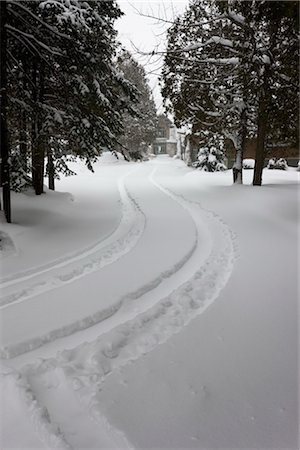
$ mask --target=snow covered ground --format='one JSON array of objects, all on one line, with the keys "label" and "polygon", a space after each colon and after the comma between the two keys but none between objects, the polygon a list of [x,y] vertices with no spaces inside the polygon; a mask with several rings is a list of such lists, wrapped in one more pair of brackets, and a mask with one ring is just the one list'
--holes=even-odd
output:
[{"label": "snow covered ground", "polygon": [[38,198],[29,194],[15,195],[13,199],[14,225],[1,224],[1,408],[1,448],[29,449],[46,448],[100,449],[106,448],[291,449],[298,449],[298,226],[298,173],[292,169],[288,171],[264,170],[264,187],[251,187],[252,170],[244,170],[245,186],[232,186],[231,172],[211,174],[188,169],[181,161],[162,156],[146,163],[117,162],[105,155],[91,174],[79,163],[75,165],[78,176],[57,181],[58,192],[50,192]]}]

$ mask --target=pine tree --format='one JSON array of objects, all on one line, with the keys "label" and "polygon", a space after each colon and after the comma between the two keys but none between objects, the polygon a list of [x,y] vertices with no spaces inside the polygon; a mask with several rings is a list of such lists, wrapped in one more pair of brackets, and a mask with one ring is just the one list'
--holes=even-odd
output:
[{"label": "pine tree", "polygon": [[[122,126],[122,113],[127,110],[135,95],[133,86],[116,67],[116,32],[113,27],[114,22],[122,13],[115,3],[74,0],[17,1],[11,0],[8,2],[8,61],[6,66],[9,70],[8,90],[10,106],[10,131],[13,153],[21,159],[24,170],[31,169],[33,185],[37,194],[43,193],[44,161],[47,154],[47,172],[49,176],[49,186],[54,189],[54,180],[60,170],[69,173],[67,165],[67,156],[71,153],[84,159],[88,167],[92,170],[92,165],[104,148],[114,148]],[[28,163],[29,149],[31,153],[31,168]],[[22,131],[15,134],[17,128]]]},{"label": "pine tree", "polygon": [[[292,131],[287,125],[290,121],[289,112],[293,111],[293,115],[296,119],[294,123],[298,124],[298,113],[294,98],[299,96],[297,79],[299,74],[298,64],[299,50],[298,42],[299,16],[299,6],[297,2],[276,2],[257,0],[250,3],[237,0],[227,1],[226,9],[234,22],[239,27],[241,34],[247,32],[248,38],[245,42],[247,46],[247,56],[245,60],[245,66],[250,74],[250,94],[255,98],[256,152],[253,185],[261,185],[264,160],[267,155],[267,149],[272,143],[287,137],[286,130]],[[290,138],[298,134],[295,130],[291,133]]]},{"label": "pine tree", "polygon": [[155,139],[157,120],[155,104],[147,81],[144,68],[134,60],[128,51],[122,51],[118,60],[118,66],[123,73],[125,78],[129,80],[136,89],[137,93],[137,101],[132,107],[130,111],[124,113],[122,118],[123,122],[123,129],[119,140],[120,144],[120,150],[126,159],[139,160],[147,158],[147,152],[149,147]]},{"label": "pine tree", "polygon": [[236,160],[233,170],[234,182],[242,182],[242,157],[247,131],[247,122],[248,118],[246,98],[247,86],[247,79],[241,69],[243,65],[239,63],[238,54],[245,54],[237,37],[237,28],[228,17],[221,13],[219,4],[205,1],[195,1],[190,6],[183,17],[179,17],[169,31],[168,47],[163,74],[163,95],[170,101],[171,109],[174,114],[178,125],[191,124],[193,133],[197,134],[207,129],[212,133],[222,132],[224,136],[231,140],[236,150]]}]

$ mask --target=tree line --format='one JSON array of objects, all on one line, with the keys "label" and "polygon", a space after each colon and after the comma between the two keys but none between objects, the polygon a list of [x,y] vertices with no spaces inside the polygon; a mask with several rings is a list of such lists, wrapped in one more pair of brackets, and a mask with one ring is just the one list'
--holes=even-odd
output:
[{"label": "tree line", "polygon": [[[70,158],[79,157],[84,159],[89,169],[93,170],[93,164],[104,149],[118,149],[128,159],[139,159],[155,132],[156,114],[155,108],[144,70],[133,59],[129,53],[121,50],[113,24],[123,14],[115,1],[49,0],[26,1],[7,0],[0,3],[1,47],[0,55],[1,79],[0,91],[1,95],[1,170],[2,204],[7,221],[11,222],[10,189],[19,190],[31,185],[37,195],[43,194],[44,176],[47,175],[49,188],[53,190],[59,173],[72,174],[68,166]],[[133,127],[139,125],[140,133],[132,146]]]},{"label": "tree line", "polygon": [[255,0],[251,1],[229,0],[224,1],[192,0],[184,15],[178,17],[168,31],[168,41],[162,76],[163,94],[167,110],[174,114],[176,126],[189,125],[192,137],[215,146],[217,136],[222,143],[226,139],[232,142],[236,156],[233,168],[234,183],[242,183],[242,162],[247,138],[256,137],[256,152],[253,185],[261,185],[264,160],[270,147],[277,145],[298,145],[299,119],[298,109],[299,99],[299,34],[299,3],[294,1],[275,1]]}]

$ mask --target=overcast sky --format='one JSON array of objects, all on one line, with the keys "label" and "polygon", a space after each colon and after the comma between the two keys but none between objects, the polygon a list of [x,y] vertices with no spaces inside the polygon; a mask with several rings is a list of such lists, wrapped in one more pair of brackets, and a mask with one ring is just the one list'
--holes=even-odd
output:
[{"label": "overcast sky", "polygon": [[158,110],[162,113],[162,100],[158,83],[158,78],[161,68],[163,62],[161,57],[155,57],[143,56],[138,52],[151,52],[157,48],[163,50],[166,43],[166,31],[170,24],[154,19],[143,16],[140,14],[149,15],[171,21],[179,14],[183,12],[188,4],[188,0],[145,1],[139,0],[118,0],[121,9],[124,13],[123,17],[117,21],[116,26],[119,33],[119,38],[121,42],[145,68]]}]

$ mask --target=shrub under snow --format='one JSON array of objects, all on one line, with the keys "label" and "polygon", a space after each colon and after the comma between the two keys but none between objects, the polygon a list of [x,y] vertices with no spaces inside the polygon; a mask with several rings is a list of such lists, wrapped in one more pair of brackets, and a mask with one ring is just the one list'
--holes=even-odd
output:
[{"label": "shrub under snow", "polygon": [[271,158],[268,163],[267,169],[273,169],[286,170],[288,169],[288,165],[286,160],[283,158],[281,158],[277,160],[275,158]]},{"label": "shrub under snow", "polygon": [[224,163],[224,155],[223,151],[217,148],[217,147],[213,145],[209,147],[207,146],[200,148],[198,155],[198,160],[193,163],[193,167],[202,170],[210,172],[221,171],[228,170]]},{"label": "shrub under snow", "polygon": [[269,169],[273,169],[275,168],[275,164],[276,162],[275,158],[271,158],[268,162],[267,168]]}]

